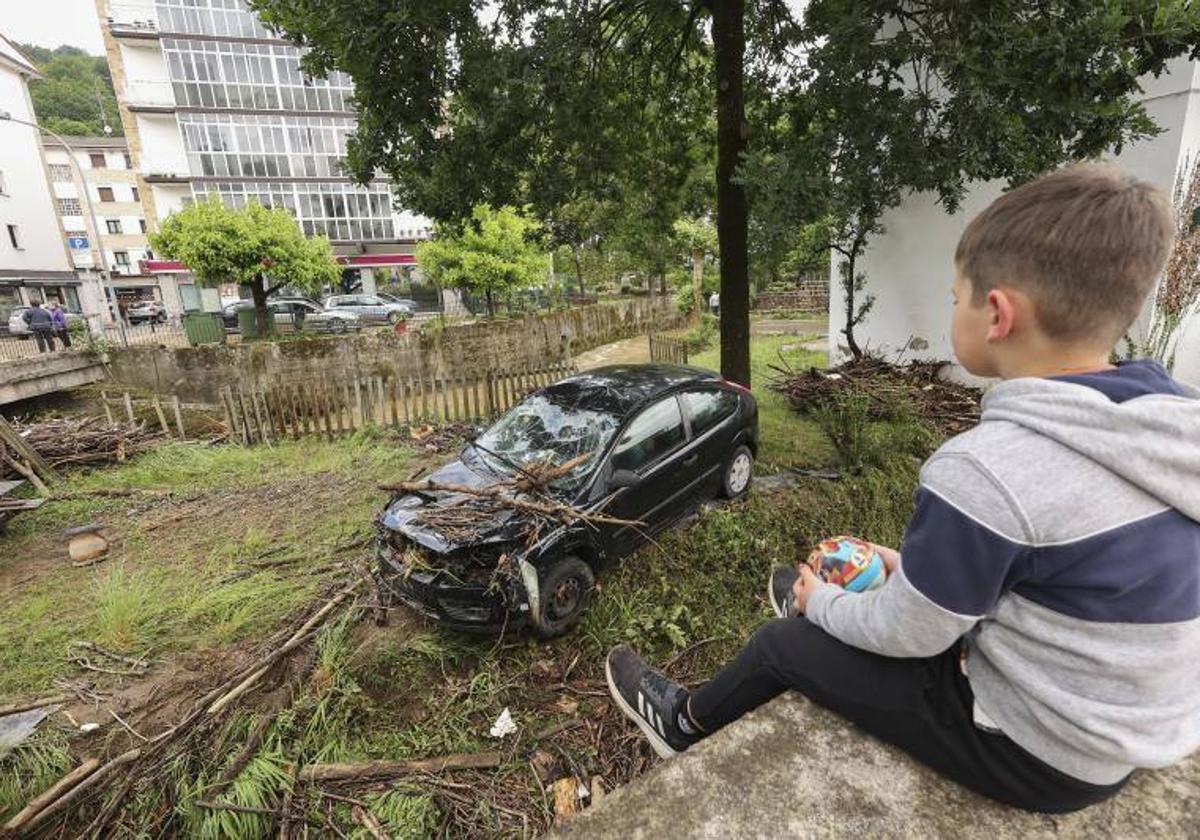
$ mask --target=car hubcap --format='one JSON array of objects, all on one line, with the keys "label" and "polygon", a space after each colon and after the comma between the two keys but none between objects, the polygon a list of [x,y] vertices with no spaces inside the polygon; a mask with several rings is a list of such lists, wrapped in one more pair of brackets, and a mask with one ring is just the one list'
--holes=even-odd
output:
[{"label": "car hubcap", "polygon": [[729,484],[732,492],[736,494],[742,492],[748,484],[750,478],[751,468],[751,461],[750,456],[743,452],[738,455],[734,460],[730,470]]},{"label": "car hubcap", "polygon": [[551,611],[553,618],[557,619],[570,615],[576,608],[579,602],[581,588],[579,582],[575,577],[562,582],[554,591]]}]

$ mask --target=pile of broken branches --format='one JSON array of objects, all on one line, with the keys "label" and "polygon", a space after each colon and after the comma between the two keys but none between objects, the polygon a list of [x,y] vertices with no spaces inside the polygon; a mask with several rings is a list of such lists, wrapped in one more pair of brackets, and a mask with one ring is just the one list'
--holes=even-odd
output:
[{"label": "pile of broken branches", "polygon": [[980,392],[976,389],[942,379],[941,372],[948,361],[913,361],[903,365],[891,363],[879,358],[867,356],[828,370],[813,368],[800,372],[777,367],[772,368],[777,374],[769,387],[785,396],[796,410],[804,413],[842,394],[849,393],[864,394],[878,403],[882,415],[891,412],[898,405],[911,406],[919,417],[929,422],[944,436],[959,434],[977,424],[980,416]]},{"label": "pile of broken branches", "polygon": [[144,423],[109,423],[103,417],[58,418],[24,425],[18,423],[13,425],[26,443],[52,467],[63,465],[91,465],[117,462],[154,447],[167,440],[162,434],[148,430]]},{"label": "pile of broken branches", "polygon": [[591,457],[591,453],[585,453],[558,465],[546,464],[525,465],[519,475],[481,487],[445,483],[428,480],[411,480],[393,484],[381,484],[379,488],[393,493],[425,495],[439,493],[460,496],[458,500],[428,507],[417,516],[420,524],[438,531],[449,541],[466,539],[514,512],[523,518],[522,536],[526,545],[531,547],[548,528],[581,523],[594,527],[601,524],[636,525],[640,523],[578,508],[556,498],[549,487],[552,483],[568,475]]}]

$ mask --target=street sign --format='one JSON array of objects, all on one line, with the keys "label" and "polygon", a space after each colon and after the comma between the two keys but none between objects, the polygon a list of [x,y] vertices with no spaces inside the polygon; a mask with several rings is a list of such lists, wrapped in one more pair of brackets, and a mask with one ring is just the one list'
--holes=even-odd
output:
[{"label": "street sign", "polygon": [[89,245],[87,236],[68,236],[67,241],[68,247],[73,250],[84,250],[88,248]]}]

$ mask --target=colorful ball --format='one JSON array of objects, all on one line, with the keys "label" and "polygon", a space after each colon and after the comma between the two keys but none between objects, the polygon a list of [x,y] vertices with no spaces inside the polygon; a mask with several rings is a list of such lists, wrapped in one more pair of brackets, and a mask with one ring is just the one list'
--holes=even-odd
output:
[{"label": "colorful ball", "polygon": [[851,592],[862,592],[881,587],[886,579],[886,571],[882,558],[869,543],[852,537],[838,536],[823,541],[812,551],[806,562],[822,580],[838,585]]}]

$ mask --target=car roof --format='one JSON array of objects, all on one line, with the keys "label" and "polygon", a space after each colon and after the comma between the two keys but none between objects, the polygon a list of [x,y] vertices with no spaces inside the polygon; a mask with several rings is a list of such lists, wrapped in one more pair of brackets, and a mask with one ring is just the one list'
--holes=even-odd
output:
[{"label": "car roof", "polygon": [[655,363],[610,365],[584,371],[546,387],[540,392],[557,404],[570,404],[580,408],[605,412],[624,417],[642,404],[677,387],[689,384],[702,384],[722,381],[717,373],[694,367]]}]

